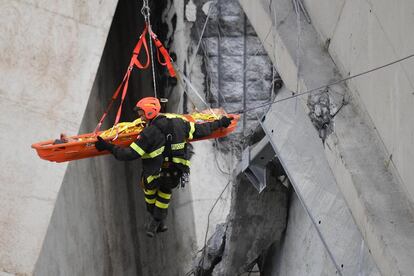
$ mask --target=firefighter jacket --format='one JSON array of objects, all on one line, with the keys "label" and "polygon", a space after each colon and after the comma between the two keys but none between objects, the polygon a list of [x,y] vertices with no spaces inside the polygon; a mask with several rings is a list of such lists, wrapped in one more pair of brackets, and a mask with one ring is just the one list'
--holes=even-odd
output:
[{"label": "firefighter jacket", "polygon": [[197,124],[187,121],[183,116],[176,114],[160,114],[149,123],[149,124],[140,134],[136,141],[131,144],[128,148],[122,148],[115,146],[112,151],[113,155],[119,160],[132,160],[142,158],[142,165],[143,167],[142,176],[144,183],[149,184],[155,179],[159,177],[161,168],[164,161],[172,162],[177,167],[183,171],[188,172],[190,164],[189,157],[189,153],[187,150],[187,141],[198,138],[201,138],[209,135],[220,127],[219,120],[207,123]]}]

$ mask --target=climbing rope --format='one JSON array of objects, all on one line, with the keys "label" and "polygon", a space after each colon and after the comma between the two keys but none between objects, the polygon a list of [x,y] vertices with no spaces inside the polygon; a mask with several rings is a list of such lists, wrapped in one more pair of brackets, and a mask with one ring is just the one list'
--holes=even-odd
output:
[{"label": "climbing rope", "polygon": [[153,45],[151,37],[153,33],[150,18],[150,6],[149,8],[148,0],[143,0],[143,5],[141,9],[141,13],[144,17],[145,22],[148,28],[148,31],[150,35],[149,41],[150,51],[150,58],[151,62],[152,74],[154,93],[154,97],[158,98],[157,97],[157,90],[155,72],[155,66],[153,52]]}]

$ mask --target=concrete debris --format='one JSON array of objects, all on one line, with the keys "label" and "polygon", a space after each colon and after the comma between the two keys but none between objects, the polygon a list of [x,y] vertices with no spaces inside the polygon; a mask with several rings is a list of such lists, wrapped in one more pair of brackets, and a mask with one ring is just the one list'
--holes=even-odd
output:
[{"label": "concrete debris", "polygon": [[[196,259],[193,266],[193,275],[197,276],[202,275],[206,276],[213,275],[219,276],[230,275],[239,275],[245,272],[251,271],[254,266],[262,264],[270,247],[279,244],[282,234],[286,227],[287,205],[287,189],[278,184],[278,188],[274,186],[268,188],[262,193],[265,200],[261,204],[257,197],[261,197],[250,184],[244,182],[239,185],[244,191],[249,193],[251,196],[244,199],[236,199],[246,207],[242,212],[237,212],[237,218],[228,220],[228,224],[223,224],[217,225],[216,230],[206,245],[206,248]],[[248,207],[250,205],[256,205],[252,208]],[[263,208],[273,206],[267,210]],[[257,205],[251,202],[256,201]]]},{"label": "concrete debris", "polygon": [[196,18],[197,8],[195,4],[194,4],[192,0],[190,0],[186,6],[185,11],[186,20],[190,22],[195,22],[197,17]]},{"label": "concrete debris", "polygon": [[225,239],[225,247],[221,261],[216,265],[211,275],[237,275],[250,270],[252,266],[267,250],[274,243],[280,241],[282,235],[286,228],[288,201],[288,189],[279,181],[272,163],[269,163],[269,184],[263,192],[259,194],[246,178],[242,176],[238,177],[237,182],[233,189],[232,196],[231,210],[228,219],[228,224]]},{"label": "concrete debris", "polygon": [[216,229],[214,233],[210,238],[205,246],[204,250],[200,254],[196,259],[193,266],[195,275],[204,275],[206,276],[211,274],[216,264],[220,262],[223,254],[225,243],[225,238],[227,227],[227,223],[216,225]]},{"label": "concrete debris", "polygon": [[336,114],[337,110],[336,106],[331,99],[327,89],[321,93],[313,94],[309,95],[307,104],[310,110],[309,114],[308,114],[313,124],[318,131],[319,132],[319,136],[322,140],[324,142],[329,134],[333,132],[334,128],[333,116]]}]

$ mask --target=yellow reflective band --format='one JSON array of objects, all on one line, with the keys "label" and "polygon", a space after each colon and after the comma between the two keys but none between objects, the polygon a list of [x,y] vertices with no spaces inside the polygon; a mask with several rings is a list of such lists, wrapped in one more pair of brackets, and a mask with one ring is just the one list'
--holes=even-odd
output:
[{"label": "yellow reflective band", "polygon": [[169,204],[161,203],[163,202],[156,201],[155,204],[156,207],[163,209],[168,209]]},{"label": "yellow reflective band", "polygon": [[169,200],[171,198],[171,194],[167,194],[160,191],[158,191],[158,196],[160,196],[162,198]]},{"label": "yellow reflective band", "polygon": [[145,200],[148,204],[152,204],[156,203],[156,199],[154,198],[155,199],[151,199],[145,198]]},{"label": "yellow reflective band", "polygon": [[[186,166],[190,166],[191,162],[188,160],[182,159],[184,158],[173,157],[172,160],[173,163],[177,163],[182,164]],[[167,156],[164,160],[168,162],[169,161]]]},{"label": "yellow reflective band", "polygon": [[190,122],[190,129],[188,137],[189,140],[193,139],[193,135],[195,131],[195,124],[194,122]]},{"label": "yellow reflective band", "polygon": [[150,183],[155,179],[159,178],[160,176],[160,174],[156,175],[152,175],[147,178],[147,183],[149,184]]},{"label": "yellow reflective band", "polygon": [[157,190],[155,189],[151,190],[147,189],[144,189],[144,190],[145,195],[152,195],[156,194]]},{"label": "yellow reflective band", "polygon": [[184,149],[186,143],[184,142],[182,143],[172,144],[171,147],[172,150],[179,150]]},{"label": "yellow reflective band", "polygon": [[[191,162],[188,160],[182,159],[184,158],[173,157],[172,160],[173,163],[177,163],[182,164],[186,166],[190,166]],[[163,160],[168,161],[168,158],[166,158]]]},{"label": "yellow reflective band", "polygon": [[129,146],[133,149],[139,154],[142,156],[146,154],[145,151],[134,142]]},{"label": "yellow reflective band", "polygon": [[182,119],[186,121],[188,121],[188,119],[184,116],[179,114],[167,113],[163,113],[159,114],[162,115],[170,119],[174,118],[178,118]]},{"label": "yellow reflective band", "polygon": [[158,156],[162,154],[164,151],[165,147],[164,146],[150,153],[143,155],[142,158],[143,159],[153,158]]}]

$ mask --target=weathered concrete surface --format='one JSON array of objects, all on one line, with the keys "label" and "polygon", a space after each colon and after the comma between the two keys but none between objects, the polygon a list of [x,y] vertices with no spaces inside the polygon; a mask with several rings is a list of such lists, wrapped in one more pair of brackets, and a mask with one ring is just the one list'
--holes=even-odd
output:
[{"label": "weathered concrete surface", "polygon": [[[361,100],[357,95],[353,95],[349,104],[342,109],[335,119],[335,129],[326,141],[325,153],[337,182],[369,249],[370,249],[376,264],[383,275],[410,275],[413,269],[414,249],[414,227],[413,210],[396,173],[391,166],[387,166],[388,153],[382,147],[380,138],[374,126],[365,112]],[[262,1],[259,5],[252,2],[241,0],[242,5],[252,23],[262,40],[265,40],[266,32],[272,27],[272,19],[275,23],[270,36],[274,39],[264,45],[272,59],[274,52],[278,59],[273,61],[288,87],[292,90],[296,90],[296,85],[299,80],[300,92],[328,83],[340,78],[335,65],[323,49],[323,43],[317,39],[317,32],[302,20],[302,31],[300,57],[300,80],[297,79],[296,54],[297,41],[296,32],[296,16],[290,1],[283,1],[273,2],[271,10],[274,14],[269,13],[269,1]],[[338,85],[331,88],[334,92],[350,94],[346,86]],[[403,139],[408,139],[409,135],[405,135]],[[359,81],[364,82],[362,77]]]},{"label": "weathered concrete surface", "polygon": [[[408,34],[414,24],[414,1],[404,0],[396,2],[363,0],[343,1],[305,1],[306,6],[317,30],[325,40],[330,39],[328,50],[343,76],[353,75],[407,56],[414,53],[414,38]],[[366,76],[351,80],[348,84],[353,93],[357,94],[372,120],[391,159],[390,165],[394,166],[412,202],[414,202],[414,172],[411,165],[414,161],[414,128],[411,119],[414,115],[412,107],[414,102],[414,59],[410,59],[397,65],[389,67]]]},{"label": "weathered concrete surface", "polygon": [[[331,260],[316,231],[316,229],[295,193],[290,198],[288,223],[286,233],[280,245],[273,246],[267,256],[264,269],[263,275],[316,275],[320,276],[324,275],[329,276],[338,274]],[[358,261],[355,267],[350,268],[347,261],[344,265],[344,272],[348,272],[354,270],[355,274],[343,273],[343,275],[380,275],[376,267],[372,262],[372,257],[366,254],[368,250],[362,240],[355,240],[351,242],[356,246],[357,251],[353,253],[353,257]],[[339,243],[343,242],[342,235],[337,235]],[[349,251],[349,247],[343,249]]]},{"label": "weathered concrete surface", "polygon": [[[269,101],[274,97],[274,88],[272,84],[272,79],[276,73],[267,54],[237,1],[210,1],[200,0],[191,2],[197,6],[197,20],[192,29],[191,37],[195,43],[189,50],[188,54],[191,72],[188,72],[199,91],[205,92],[208,103],[215,107],[222,107],[228,112],[234,112]],[[257,126],[257,122],[250,111],[245,114],[241,114],[240,124],[232,138],[240,139],[245,135],[249,135]],[[199,51],[195,53],[196,47],[200,37],[209,10],[209,20],[204,33]],[[196,60],[195,66],[191,67],[192,59]],[[264,110],[258,111],[263,115]]]},{"label": "weathered concrete surface", "polygon": [[[230,174],[235,162],[232,158],[232,154],[222,154],[213,141],[204,141],[193,143],[195,153],[191,160],[192,166],[190,177],[190,185],[186,189],[191,190],[190,204],[194,214],[194,218],[191,218],[194,222],[196,234],[197,246],[200,250],[204,245],[204,241],[206,233],[209,237],[213,232],[217,225],[225,221],[230,209],[231,186],[226,186],[230,178]],[[213,205],[223,191],[223,193],[214,208],[212,209]],[[210,219],[208,217],[211,210]],[[206,220],[209,219],[208,226]]]},{"label": "weathered concrete surface", "polygon": [[[273,260],[280,263],[280,269],[286,269],[290,275],[303,275],[308,270],[313,271],[308,275],[329,275],[329,272],[339,270],[340,275],[356,275],[361,272],[366,273],[373,272],[369,275],[379,275],[378,271],[367,249],[360,253],[360,243],[363,238],[355,222],[344,198],[338,186],[325,156],[322,143],[317,132],[311,122],[303,107],[292,101],[287,101],[282,104],[272,106],[266,116],[263,126],[279,159],[285,170],[300,202],[302,208],[295,207],[291,210],[288,222],[294,225],[287,229],[293,232],[287,232],[284,246],[280,253],[283,258]],[[302,262],[294,269],[289,264],[294,253],[300,255],[308,261]],[[290,95],[290,91],[282,89],[276,99],[285,98]],[[360,260],[363,256],[368,266],[360,267]],[[303,217],[303,211],[309,216],[303,221],[299,221],[297,216]],[[300,237],[309,241],[304,244],[300,239],[292,239],[291,236]],[[324,262],[330,263],[326,272]],[[322,254],[313,254],[314,250]]]},{"label": "weathered concrete surface", "polygon": [[11,273],[30,274],[33,270],[43,242],[55,202],[67,164],[59,165],[41,161],[30,147],[32,143],[58,136],[61,131],[77,133],[103,50],[117,1],[13,1],[0,1],[0,99],[3,115],[0,120],[0,127],[10,135],[1,135],[0,142],[3,148],[0,160],[2,166],[0,176],[0,271]]},{"label": "weathered concrete surface", "polygon": [[260,195],[250,182],[243,175],[239,175],[235,180],[234,186],[232,192],[232,200],[230,212],[227,222],[227,228],[223,255],[221,260],[214,269],[212,275],[238,275],[249,270],[267,250],[274,242],[279,242],[286,227],[286,220],[288,205],[288,197],[287,188],[279,182],[271,169],[271,164],[269,164],[268,186]]}]

